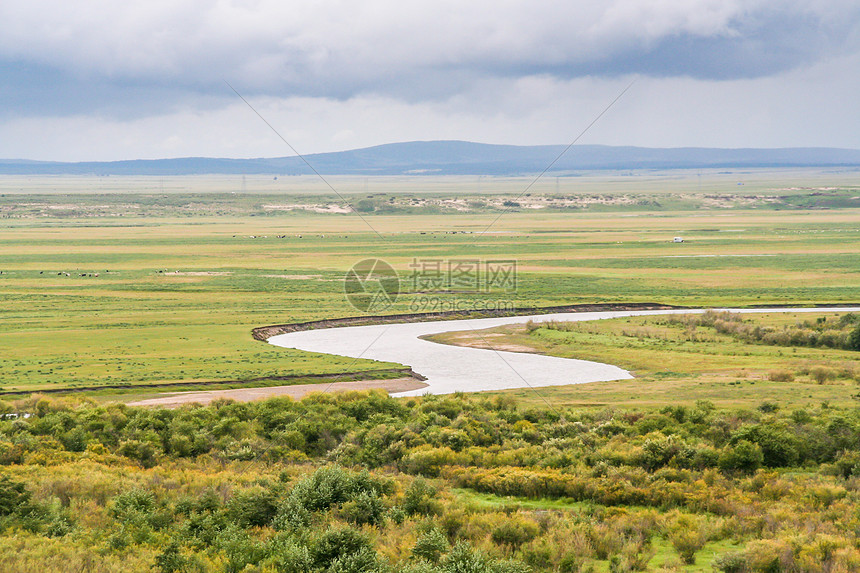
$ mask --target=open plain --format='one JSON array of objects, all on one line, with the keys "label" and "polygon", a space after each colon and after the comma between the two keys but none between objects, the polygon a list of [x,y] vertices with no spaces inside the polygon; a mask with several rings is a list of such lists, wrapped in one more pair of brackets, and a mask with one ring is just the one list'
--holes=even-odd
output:
[{"label": "open plain", "polygon": [[[307,209],[270,209],[271,205],[344,205],[337,196],[318,195],[317,183],[300,179],[294,183],[253,180],[242,194],[234,177],[129,178],[129,193],[116,193],[126,182],[121,178],[50,177],[33,180],[5,178],[0,182],[0,295],[2,358],[0,391],[21,393],[62,388],[158,389],[162,385],[261,385],[276,377],[391,368],[395,366],[278,349],[255,342],[248,334],[253,327],[361,314],[344,297],[343,275],[357,261],[373,256],[388,262],[400,273],[405,291],[414,265],[462,260],[516,260],[516,287],[503,292],[404,292],[386,312],[426,312],[500,304],[531,307],[584,303],[652,302],[686,306],[810,305],[856,302],[860,277],[860,226],[856,217],[860,191],[851,184],[853,173],[765,172],[745,173],[610,175],[569,178],[519,197],[528,179],[396,178],[376,180],[356,178],[339,181],[346,199],[371,203],[364,214],[320,213]],[[746,181],[739,197],[737,181]]]},{"label": "open plain", "polygon": [[[860,302],[860,186],[853,171],[749,170],[741,172],[594,173],[549,179],[523,193],[530,180],[513,178],[333,178],[342,198],[306,178],[0,177],[0,564],[7,571],[144,571],[459,573],[678,571],[696,572],[857,571],[860,486],[859,317],[849,309]],[[347,341],[357,348],[280,348],[259,339],[264,332],[332,337],[334,319],[352,317],[369,332],[400,332],[382,315],[397,314],[417,328],[421,313],[440,313],[423,348],[504,354],[508,361],[466,363],[486,380],[512,365],[526,381],[540,370],[507,356],[607,363],[621,379],[472,393],[461,371],[456,394],[424,396],[409,366],[459,369],[442,355],[373,354],[375,339]],[[779,313],[630,316],[586,322],[511,318],[534,308],[633,304],[704,309],[783,307]],[[366,311],[346,273],[365,258],[385,261],[400,278],[392,304]],[[423,281],[433,269],[474,268],[488,262],[503,264],[505,282],[488,285]],[[392,398],[384,389],[417,394]]]}]

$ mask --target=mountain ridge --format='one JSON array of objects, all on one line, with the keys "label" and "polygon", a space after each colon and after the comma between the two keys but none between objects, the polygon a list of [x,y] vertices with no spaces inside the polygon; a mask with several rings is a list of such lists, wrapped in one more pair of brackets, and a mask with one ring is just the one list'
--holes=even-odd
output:
[{"label": "mountain ridge", "polygon": [[[714,148],[696,147],[654,148],[630,146],[576,145],[563,154],[567,146],[561,145],[522,146],[478,143],[454,140],[391,143],[344,151],[310,154],[303,156],[322,175],[492,175],[503,176],[522,175],[541,172],[557,159],[548,172],[559,174],[589,170],[661,170],[703,168],[807,167],[860,167],[860,150],[822,147],[790,148]],[[137,159],[101,162],[61,162],[18,159],[0,159],[0,174],[15,175],[182,175],[229,174],[305,175],[313,173],[298,156],[238,159],[234,158],[188,157],[157,159]]]}]

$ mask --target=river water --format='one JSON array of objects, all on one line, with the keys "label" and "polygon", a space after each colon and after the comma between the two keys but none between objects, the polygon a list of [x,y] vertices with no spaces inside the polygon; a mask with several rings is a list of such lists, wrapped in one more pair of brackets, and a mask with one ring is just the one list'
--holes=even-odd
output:
[{"label": "river water", "polygon": [[[428,387],[392,395],[403,396],[430,394],[446,394],[459,391],[473,392],[532,387],[541,387],[627,379],[633,378],[630,372],[609,364],[533,354],[453,346],[423,340],[418,337],[446,332],[484,329],[503,325],[550,321],[587,321],[631,316],[702,313],[705,309],[623,311],[547,314],[526,316],[345,327],[302,331],[278,335],[267,339],[270,344],[287,348],[405,364],[427,378]],[[743,313],[796,312],[860,312],[860,307],[830,308],[720,309]]]}]

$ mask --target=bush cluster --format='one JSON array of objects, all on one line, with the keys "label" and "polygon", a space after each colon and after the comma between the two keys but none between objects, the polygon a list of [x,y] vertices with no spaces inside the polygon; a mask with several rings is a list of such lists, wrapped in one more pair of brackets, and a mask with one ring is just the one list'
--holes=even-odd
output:
[{"label": "bush cluster", "polygon": [[[16,415],[0,419],[0,450],[7,475],[0,479],[0,527],[7,537],[23,530],[41,539],[64,538],[64,544],[100,557],[136,555],[160,571],[402,571],[442,573],[457,571],[584,571],[602,560],[611,571],[649,570],[659,544],[671,548],[680,563],[694,563],[711,544],[732,540],[746,549],[722,556],[717,564],[721,571],[810,570],[804,564],[817,559],[837,571],[855,562],[860,470],[860,412],[830,408],[788,411],[771,402],[751,410],[718,410],[707,402],[648,411],[522,409],[507,398],[451,396],[396,400],[379,393],[355,393],[241,404],[225,402],[166,411],[35,398],[14,405]],[[461,491],[496,495],[487,506],[463,503]],[[131,488],[104,477],[117,471],[141,476]],[[41,472],[47,477],[59,469],[81,479],[28,481]]]}]

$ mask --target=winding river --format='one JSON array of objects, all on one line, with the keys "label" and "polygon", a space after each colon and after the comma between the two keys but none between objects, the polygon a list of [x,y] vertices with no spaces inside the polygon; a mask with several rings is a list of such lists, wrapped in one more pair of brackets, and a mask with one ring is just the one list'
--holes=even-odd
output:
[{"label": "winding river", "polygon": [[[487,391],[530,387],[540,387],[626,379],[634,377],[628,372],[616,366],[601,363],[533,354],[453,346],[431,342],[418,337],[446,332],[484,329],[503,325],[550,321],[587,321],[631,316],[702,313],[706,309],[685,309],[681,310],[622,311],[546,314],[525,316],[329,328],[288,333],[270,337],[267,342],[277,346],[315,352],[392,362],[411,366],[414,371],[426,377],[426,387],[392,395],[401,396]],[[721,309],[739,313],[808,312],[860,312],[860,307],[826,308]]]}]

